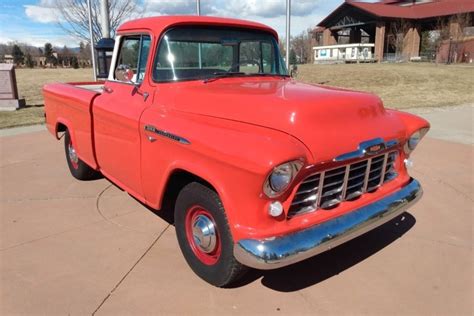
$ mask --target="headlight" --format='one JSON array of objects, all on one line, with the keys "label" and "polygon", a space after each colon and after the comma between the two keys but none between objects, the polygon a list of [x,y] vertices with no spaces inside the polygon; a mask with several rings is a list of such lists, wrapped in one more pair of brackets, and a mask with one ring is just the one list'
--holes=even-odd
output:
[{"label": "headlight", "polygon": [[267,178],[264,185],[264,193],[269,197],[273,197],[277,196],[286,190],[300,170],[304,163],[300,160],[296,160],[294,161],[288,162],[280,165],[274,168]]},{"label": "headlight", "polygon": [[409,138],[407,143],[408,147],[410,150],[414,150],[418,144],[421,139],[421,135],[420,131],[417,131]]},{"label": "headlight", "polygon": [[428,131],[430,129],[426,128],[423,128],[413,133],[408,139],[405,146],[405,153],[409,154],[410,153],[414,150],[423,137]]}]

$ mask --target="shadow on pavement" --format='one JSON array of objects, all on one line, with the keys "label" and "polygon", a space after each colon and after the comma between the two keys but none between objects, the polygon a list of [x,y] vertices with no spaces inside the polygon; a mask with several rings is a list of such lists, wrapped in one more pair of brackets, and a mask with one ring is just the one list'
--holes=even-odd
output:
[{"label": "shadow on pavement", "polygon": [[[250,269],[242,279],[230,288],[239,288],[256,281],[261,278],[261,283],[265,286],[276,291],[285,292],[290,292],[297,291],[315,285],[340,273],[366,259],[389,245],[409,231],[416,223],[416,218],[409,213],[405,213],[397,217],[383,225],[333,249],[306,260],[280,269],[264,271],[260,270]],[[174,224],[173,213],[172,209],[166,206],[160,211],[154,210],[141,203],[145,207],[154,214],[172,225]]]},{"label": "shadow on pavement", "polygon": [[285,292],[297,291],[319,283],[336,275],[350,268],[381,250],[392,243],[412,228],[416,224],[416,220],[409,212],[404,214],[381,226],[357,238],[328,251],[299,263],[286,267],[275,270],[263,271],[255,270],[251,270],[239,283],[234,285],[234,288],[243,286],[253,282],[260,278],[263,285],[276,291]]}]

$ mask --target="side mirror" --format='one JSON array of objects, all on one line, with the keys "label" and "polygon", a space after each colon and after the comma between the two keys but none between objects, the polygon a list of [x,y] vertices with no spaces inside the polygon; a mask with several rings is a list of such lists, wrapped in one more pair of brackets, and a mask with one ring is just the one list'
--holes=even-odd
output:
[{"label": "side mirror", "polygon": [[134,77],[135,75],[133,71],[130,67],[129,65],[121,64],[116,68],[115,73],[115,78],[120,81],[123,81],[129,83],[134,83]]},{"label": "side mirror", "polygon": [[296,78],[298,75],[298,68],[296,64],[294,64],[291,66],[290,75],[292,78]]}]

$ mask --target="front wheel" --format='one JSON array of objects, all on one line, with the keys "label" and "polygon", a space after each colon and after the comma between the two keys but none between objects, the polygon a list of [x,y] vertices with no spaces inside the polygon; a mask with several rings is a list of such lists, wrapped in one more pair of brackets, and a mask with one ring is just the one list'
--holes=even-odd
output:
[{"label": "front wheel", "polygon": [[81,180],[91,180],[100,178],[101,174],[90,167],[80,159],[77,155],[75,144],[72,141],[70,134],[68,130],[66,130],[64,138],[65,152],[67,162],[69,169],[71,173],[76,179]]},{"label": "front wheel", "polygon": [[179,194],[177,200],[175,210],[175,225],[177,237],[181,250],[187,262],[193,271],[200,277],[211,284],[220,287],[224,287],[229,285],[237,280],[243,275],[247,268],[238,262],[233,255],[233,247],[234,243],[230,231],[228,223],[222,203],[216,192],[197,182],[193,182],[184,187]]}]

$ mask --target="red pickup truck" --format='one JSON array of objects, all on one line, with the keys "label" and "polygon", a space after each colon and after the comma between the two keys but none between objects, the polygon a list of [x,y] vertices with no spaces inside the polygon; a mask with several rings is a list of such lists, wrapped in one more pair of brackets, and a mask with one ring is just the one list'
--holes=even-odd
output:
[{"label": "red pickup truck", "polygon": [[64,134],[66,158],[72,176],[84,181],[102,175],[151,208],[159,210],[165,205],[173,207],[176,232],[181,250],[190,267],[203,279],[216,286],[226,286],[238,279],[247,268],[274,269],[306,259],[354,238],[400,215],[423,195],[419,182],[409,176],[406,167],[410,154],[429,129],[429,122],[413,115],[384,108],[380,99],[375,95],[316,85],[300,83],[289,77],[279,50],[277,32],[262,24],[232,19],[187,16],[145,18],[124,23],[118,30],[109,76],[105,82],[60,83],[45,85],[44,90],[46,120],[49,131],[58,139]]}]

